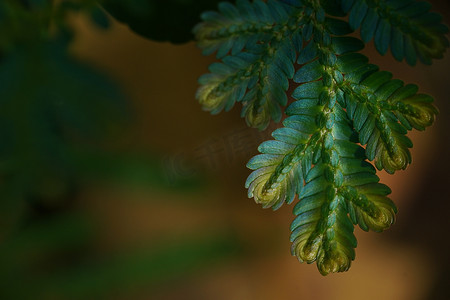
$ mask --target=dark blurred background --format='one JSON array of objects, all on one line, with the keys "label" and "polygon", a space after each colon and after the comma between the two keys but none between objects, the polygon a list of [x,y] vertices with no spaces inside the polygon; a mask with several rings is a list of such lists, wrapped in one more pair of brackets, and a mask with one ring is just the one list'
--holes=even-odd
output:
[{"label": "dark blurred background", "polygon": [[[246,196],[244,182],[249,173],[244,164],[257,152],[257,144],[268,138],[275,125],[263,132],[247,128],[238,109],[215,116],[202,111],[195,99],[197,79],[215,58],[204,57],[191,39],[189,29],[173,37],[174,29],[158,20],[167,20],[171,11],[183,1],[167,1],[168,8],[160,3],[147,10],[162,11],[150,24],[137,18],[131,20],[120,1],[106,1],[105,7],[122,22],[117,21],[89,1],[86,7],[69,8],[61,14],[61,24],[54,23],[57,38],[49,40],[42,32],[35,33],[44,40],[24,39],[45,16],[45,1],[26,1],[28,12],[11,14],[17,4],[8,0],[0,9],[0,99],[0,170],[1,174],[0,191],[0,299],[212,299],[216,300],[329,299],[386,299],[398,300],[449,299],[450,267],[449,221],[450,201],[449,182],[450,116],[450,58],[448,54],[430,66],[419,65],[412,67],[395,61],[390,55],[379,56],[370,42],[363,52],[376,64],[408,83],[418,83],[421,92],[433,95],[440,113],[434,126],[423,132],[411,132],[413,163],[408,169],[392,176],[380,171],[381,181],[392,188],[391,197],[399,208],[396,225],[381,235],[354,230],[358,240],[357,257],[348,272],[321,277],[315,265],[300,264],[290,253],[289,227],[293,218],[291,206],[284,206],[276,212],[262,209]],[[446,1],[431,1],[448,25],[450,18],[450,4]],[[217,1],[199,2],[198,7],[184,14],[197,16],[199,11],[215,7]],[[183,20],[177,17],[181,9],[170,19],[187,29]],[[135,7],[156,1],[133,0]],[[24,21],[19,26],[14,18]]]}]

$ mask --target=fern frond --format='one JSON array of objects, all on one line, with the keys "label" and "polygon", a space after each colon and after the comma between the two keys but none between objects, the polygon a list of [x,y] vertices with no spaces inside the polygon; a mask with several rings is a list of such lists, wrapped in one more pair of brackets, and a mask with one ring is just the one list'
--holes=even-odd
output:
[{"label": "fern frond", "polygon": [[406,0],[341,0],[342,8],[344,12],[349,12],[349,23],[353,30],[360,28],[362,40],[366,43],[373,38],[378,52],[384,55],[390,47],[393,56],[396,60],[401,61],[405,59],[408,64],[415,65],[418,58],[425,64],[431,64],[433,59],[442,58],[445,51],[449,44],[449,42],[445,35],[448,31],[448,27],[441,23],[442,17],[436,13],[430,12],[431,4],[423,1]]},{"label": "fern frond", "polygon": [[[438,111],[432,104],[432,97],[417,93],[418,87],[393,78],[391,73],[379,70],[377,66],[370,64],[365,56],[357,53],[365,45],[359,39],[344,36],[352,32],[352,27],[344,21],[326,16],[326,12],[341,17],[342,13],[336,5],[338,1],[284,0],[281,2],[269,0],[268,5],[293,8],[284,10],[292,15],[282,20],[297,20],[296,25],[289,28],[283,36],[291,41],[273,41],[270,34],[263,35],[269,39],[256,44],[262,49],[273,48],[272,52],[285,51],[282,46],[291,43],[290,50],[290,61],[270,56],[266,50],[256,53],[246,45],[237,53],[224,57],[221,65],[213,64],[210,68],[212,73],[200,78],[200,103],[208,99],[214,102],[212,112],[230,108],[236,100],[246,102],[246,97],[253,97],[253,86],[245,80],[253,80],[255,85],[279,85],[280,77],[269,77],[250,79],[242,76],[247,68],[253,68],[254,61],[233,67],[229,61],[244,55],[260,55],[255,61],[259,61],[266,56],[274,60],[267,61],[283,70],[285,82],[273,97],[284,100],[279,104],[285,104],[286,95],[282,95],[288,88],[287,79],[291,78],[298,85],[292,94],[295,101],[286,108],[283,126],[272,133],[274,139],[261,144],[258,149],[260,153],[248,162],[247,167],[253,170],[246,182],[249,196],[266,208],[278,209],[284,203],[292,203],[298,194],[299,201],[293,210],[296,217],[291,226],[292,253],[301,261],[309,263],[316,262],[321,274],[346,271],[355,257],[356,240],[353,234],[355,224],[366,231],[380,232],[390,227],[394,222],[397,209],[388,196],[391,192],[387,186],[380,183],[374,167],[369,161],[373,161],[377,169],[384,169],[390,173],[406,168],[411,161],[409,149],[413,145],[406,135],[412,129],[423,130],[432,124]],[[265,14],[259,12],[250,21],[255,22]],[[205,96],[209,88],[214,90],[214,97]],[[298,68],[294,73],[291,67],[294,58]],[[220,27],[225,22],[230,29],[234,25],[219,19]],[[222,47],[229,37],[216,42]],[[356,23],[354,15],[351,19],[354,29]],[[261,5],[262,1],[254,1],[254,6]],[[212,41],[205,41],[211,47]],[[227,45],[228,52],[233,46]]]},{"label": "fern frond", "polygon": [[[302,199],[294,208],[294,212],[297,216],[291,226],[292,233],[291,237],[292,245],[292,253],[297,256],[300,261],[310,263],[317,261],[317,265],[321,274],[325,275],[331,272],[340,272],[348,270],[352,261],[355,257],[355,249],[357,242],[353,234],[353,226],[347,214],[345,203],[341,197],[335,194],[331,187],[318,193]],[[322,168],[320,164],[314,168]],[[310,182],[305,185],[307,187],[312,184]]]},{"label": "fern frond", "polygon": [[414,128],[421,130],[433,123],[437,110],[431,105],[432,97],[425,95],[417,95],[418,86],[412,85],[403,86],[401,80],[392,80],[392,74],[385,71],[378,71],[378,67],[368,64],[368,59],[363,55],[356,53],[350,53],[339,56],[337,66],[345,78],[341,87],[345,94],[347,112],[354,125],[355,130],[359,133],[359,140],[362,145],[367,145],[366,154],[369,160],[374,160],[378,170],[384,169],[393,174],[396,170],[405,169],[411,161],[411,156],[409,150],[412,146],[412,142],[406,137],[407,130]]},{"label": "fern frond", "polygon": [[[264,208],[271,207],[275,210],[279,208],[285,201],[290,204],[303,187],[303,177],[310,170],[313,159],[313,150],[317,145],[317,127],[314,121],[320,112],[316,100],[306,100],[296,105],[292,104],[286,112],[290,117],[286,118],[283,123],[286,127],[275,130],[271,135],[277,140],[267,141],[261,144],[258,149],[262,154],[256,156],[249,161],[247,167],[255,171],[249,176],[246,182],[246,188],[248,188],[248,196],[254,198],[257,203],[261,203]],[[301,114],[296,114],[295,110],[301,110]]]},{"label": "fern frond", "polygon": [[294,64],[296,57],[296,48],[301,48],[301,33],[296,24],[301,20],[302,16],[297,14],[294,8],[277,2],[273,0],[267,2],[257,1],[251,3],[246,0],[238,1],[236,6],[226,2],[219,3],[219,12],[207,12],[202,15],[203,22],[196,27],[194,31],[204,54],[210,54],[217,51],[217,57],[222,59],[222,63],[214,64],[210,67],[210,73],[200,78],[199,82],[202,86],[198,91],[197,98],[204,109],[214,114],[224,109],[228,110],[232,108],[236,102],[243,102],[242,116],[246,119],[249,126],[263,129],[267,127],[271,119],[277,122],[281,120],[281,111],[280,106],[285,106],[287,102],[286,92],[289,85],[288,80],[292,78],[295,71]]}]

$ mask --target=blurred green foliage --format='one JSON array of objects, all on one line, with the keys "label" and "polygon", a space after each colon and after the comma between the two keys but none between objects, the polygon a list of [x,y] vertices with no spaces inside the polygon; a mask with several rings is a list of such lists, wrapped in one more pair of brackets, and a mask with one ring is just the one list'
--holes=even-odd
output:
[{"label": "blurred green foliage", "polygon": [[[73,186],[86,179],[113,177],[129,182],[134,179],[144,185],[151,183],[161,186],[175,186],[180,182],[183,186],[185,182],[174,174],[169,174],[171,182],[167,182],[167,170],[154,158],[111,152],[106,145],[129,126],[132,114],[126,99],[117,84],[102,74],[72,57],[67,50],[73,37],[71,25],[66,19],[69,14],[80,11],[91,17],[92,22],[107,29],[109,18],[95,1],[64,1],[52,5],[53,1],[39,0],[15,1],[7,0],[0,3],[0,52],[2,56],[0,62],[0,172],[2,179],[0,183],[0,194],[6,199],[2,204],[10,211],[14,207],[13,202],[24,201],[28,198],[62,198]],[[24,205],[15,205],[16,209],[21,209]],[[137,3],[130,2],[131,7]]]},{"label": "blurred green foliage", "polygon": [[77,167],[69,152],[71,148],[84,141],[102,139],[113,125],[124,123],[125,101],[115,85],[104,77],[68,57],[63,43],[55,41],[37,46],[34,50],[20,48],[4,58],[0,70],[0,89],[2,93],[0,104],[0,120],[3,124],[0,130],[2,141],[0,156],[2,161],[1,171],[8,180],[9,184],[20,188],[22,196],[35,195],[47,196],[56,186],[61,186],[70,181]]},{"label": "blurred green foliage", "polygon": [[[133,115],[127,98],[115,82],[97,70],[77,60],[67,52],[75,34],[68,17],[75,13],[84,13],[98,27],[108,29],[110,18],[101,6],[99,2],[120,20],[128,23],[133,30],[151,39],[181,42],[191,39],[190,27],[198,21],[199,11],[215,5],[216,1],[118,1],[68,0],[62,1],[40,0],[1,0],[0,5],[0,263],[0,299],[107,299],[113,291],[131,292],[135,287],[150,286],[178,278],[218,259],[233,255],[239,243],[232,234],[201,234],[181,238],[168,236],[177,242],[158,241],[128,252],[104,255],[96,248],[95,240],[98,233],[94,219],[89,217],[74,204],[82,187],[93,182],[157,187],[168,190],[195,186],[199,181],[193,176],[186,178],[166,166],[158,155],[138,149],[118,151],[113,142],[130,129]],[[169,7],[180,21],[174,26],[169,26],[170,18],[166,18]],[[172,10],[172,5],[177,5],[180,10]]]},{"label": "blurred green foliage", "polygon": [[66,51],[72,38],[71,28],[66,20],[66,15],[81,7],[65,2],[59,6],[53,6],[51,1],[14,1],[8,0],[0,2],[0,51],[2,55],[0,62],[0,177],[0,195],[3,200],[0,207],[0,214],[2,221],[1,233],[6,233],[29,214],[30,205],[36,202],[44,205],[69,197],[81,180],[79,166],[71,154],[77,148],[102,149],[102,144],[114,126],[125,126],[127,120],[126,109],[127,105],[124,97],[114,83],[103,75],[72,58]]}]

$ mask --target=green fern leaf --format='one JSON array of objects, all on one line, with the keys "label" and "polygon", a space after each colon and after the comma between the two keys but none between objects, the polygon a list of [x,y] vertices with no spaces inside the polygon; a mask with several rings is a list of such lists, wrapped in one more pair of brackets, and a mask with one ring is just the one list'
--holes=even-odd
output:
[{"label": "green fern leaf", "polygon": [[[302,262],[316,262],[321,274],[346,271],[355,257],[356,240],[353,234],[355,224],[366,231],[380,232],[390,227],[395,220],[397,209],[388,196],[391,192],[387,186],[380,183],[374,167],[369,161],[373,161],[377,169],[383,169],[390,173],[406,168],[411,161],[409,149],[413,145],[406,135],[412,129],[423,130],[432,124],[438,111],[432,104],[432,97],[417,93],[418,87],[393,78],[391,73],[379,70],[377,66],[368,63],[367,57],[355,52],[363,49],[363,42],[355,38],[344,36],[366,21],[372,7],[364,1],[344,1],[284,0],[280,1],[269,1],[266,7],[260,0],[250,4],[246,1],[238,2],[236,11],[253,8],[249,22],[261,22],[253,28],[259,28],[271,20],[263,8],[271,6],[273,12],[277,6],[290,15],[276,20],[288,23],[296,22],[285,31],[283,43],[272,39],[272,35],[265,35],[266,39],[254,44],[256,32],[246,33],[251,44],[245,46],[237,53],[225,56],[220,65],[214,64],[210,67],[211,73],[200,78],[199,98],[201,103],[208,99],[215,103],[210,110],[214,113],[231,107],[235,101],[245,102],[255,97],[254,85],[280,86],[273,100],[285,105],[285,92],[288,87],[287,79],[292,79],[298,85],[291,95],[295,100],[286,109],[282,127],[272,133],[274,140],[263,142],[258,149],[261,154],[252,158],[246,166],[253,171],[247,179],[248,196],[253,198],[265,208],[277,209],[284,203],[291,204],[298,194],[299,201],[294,208],[295,218],[291,226],[292,253]],[[259,55],[255,62],[270,58],[267,62],[283,70],[284,76],[249,79],[240,75],[238,81],[232,76],[253,65],[254,61],[239,65],[228,61],[243,55]],[[296,53],[289,55],[290,61],[273,55],[264,50],[257,53],[252,49],[272,47],[271,53],[284,52],[283,48],[290,42]],[[199,42],[218,49],[231,39],[230,35],[225,39],[216,40],[207,38]],[[345,11],[351,10],[350,24],[326,15],[342,16],[339,6]],[[225,21],[222,17],[217,21],[221,29],[225,23],[228,29],[245,23],[241,20],[236,25],[233,20]],[[296,72],[292,67],[293,60],[298,64]],[[274,107],[264,110],[266,116]],[[264,69],[270,69],[271,65],[264,64]],[[228,53],[233,46],[227,44]],[[214,17],[208,21],[213,24]],[[369,18],[376,19],[372,14]]]},{"label": "green fern leaf", "polygon": [[401,62],[404,58],[408,64],[415,65],[418,59],[426,64],[431,64],[432,59],[442,58],[445,51],[449,44],[449,42],[445,35],[448,31],[448,27],[441,23],[442,17],[438,14],[430,12],[431,5],[427,2],[410,0],[396,0],[392,1],[386,0],[341,0],[342,8],[344,12],[349,12],[349,23],[353,30],[361,28],[361,38],[366,43],[374,38],[376,49],[384,55],[389,47],[395,59]]},{"label": "green fern leaf", "polygon": [[301,33],[296,26],[291,25],[296,15],[294,8],[284,5],[272,0],[266,3],[261,1],[250,2],[243,0],[237,2],[236,6],[226,2],[219,3],[219,12],[207,12],[202,15],[203,22],[194,29],[200,47],[204,49],[204,54],[210,54],[217,51],[217,57],[222,59],[222,63],[211,65],[209,74],[200,78],[199,82],[202,86],[197,93],[197,98],[204,109],[214,114],[224,109],[228,110],[232,108],[236,102],[243,102],[242,115],[250,126],[262,129],[267,127],[271,118],[277,122],[281,120],[281,111],[280,106],[285,106],[287,102],[286,92],[289,85],[288,80],[292,78],[295,72],[294,65],[296,58],[296,48],[301,47]]},{"label": "green fern leaf", "polygon": [[405,169],[411,161],[411,156],[409,150],[412,146],[411,141],[404,135],[413,128],[423,130],[432,124],[437,113],[436,108],[431,104],[432,98],[426,95],[417,95],[418,86],[412,85],[404,86],[400,80],[391,80],[392,74],[388,72],[379,72],[377,67],[366,63],[368,59],[360,54],[350,53],[339,56],[337,65],[345,78],[341,87],[345,94],[347,113],[354,122],[354,128],[359,134],[359,140],[361,144],[366,145],[366,154],[369,160],[375,160],[375,164],[379,170],[384,169],[391,174],[397,170]]}]

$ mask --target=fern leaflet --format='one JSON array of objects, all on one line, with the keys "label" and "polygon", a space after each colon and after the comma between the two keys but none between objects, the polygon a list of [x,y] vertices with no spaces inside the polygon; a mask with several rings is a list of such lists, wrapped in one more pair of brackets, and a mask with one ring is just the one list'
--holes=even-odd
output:
[{"label": "fern leaflet", "polygon": [[392,1],[386,0],[341,0],[342,9],[346,12],[349,12],[349,23],[353,30],[361,28],[361,37],[364,42],[374,39],[376,48],[381,54],[385,54],[390,46],[392,54],[396,60],[401,61],[405,59],[408,64],[415,65],[418,58],[425,64],[431,64],[432,59],[442,58],[446,48],[450,45],[444,34],[448,33],[448,27],[441,23],[442,17],[435,13],[429,12],[431,6],[428,2],[409,0],[396,0]]}]

